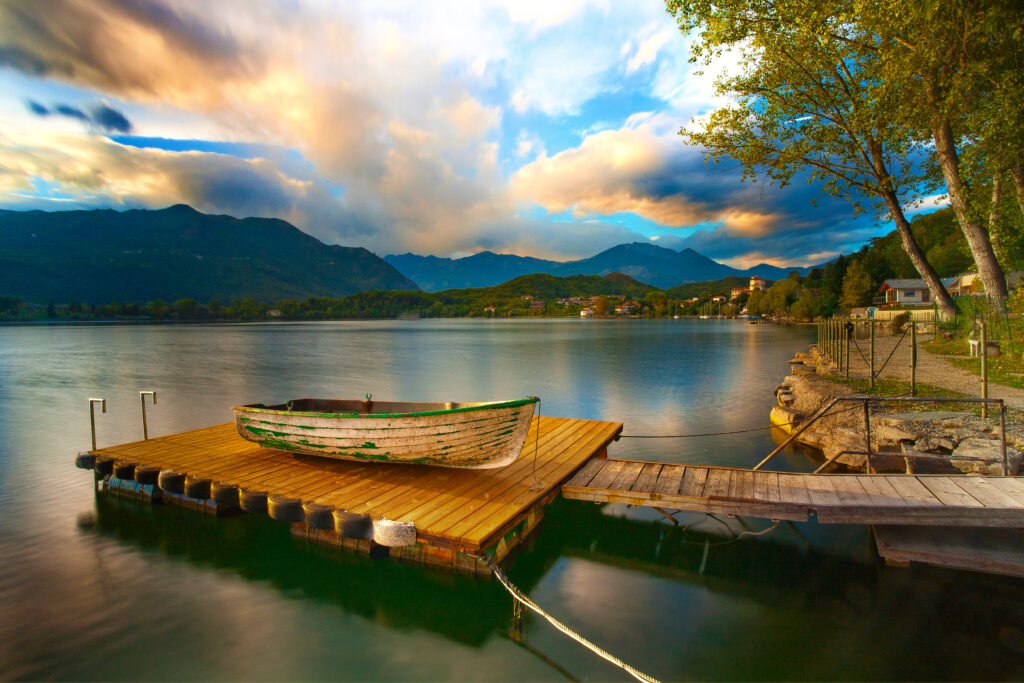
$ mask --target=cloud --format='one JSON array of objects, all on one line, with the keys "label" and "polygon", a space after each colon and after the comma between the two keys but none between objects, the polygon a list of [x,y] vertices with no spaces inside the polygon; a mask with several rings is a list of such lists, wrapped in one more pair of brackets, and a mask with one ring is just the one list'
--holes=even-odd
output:
[{"label": "cloud", "polygon": [[103,103],[96,104],[89,108],[88,114],[80,108],[69,104],[57,103],[49,108],[34,100],[27,100],[26,105],[30,112],[37,116],[44,117],[52,115],[58,115],[78,120],[105,132],[128,133],[132,131],[132,124],[123,113]]}]

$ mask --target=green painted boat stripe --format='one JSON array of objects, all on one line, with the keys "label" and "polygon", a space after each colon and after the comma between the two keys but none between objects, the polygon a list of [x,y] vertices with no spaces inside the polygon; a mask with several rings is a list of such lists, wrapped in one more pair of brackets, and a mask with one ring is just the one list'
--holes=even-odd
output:
[{"label": "green painted boat stripe", "polygon": [[299,415],[309,417],[324,417],[373,418],[377,419],[383,418],[420,417],[455,414],[486,410],[495,410],[505,408],[512,408],[537,403],[539,399],[533,397],[477,406],[430,411],[403,413],[322,413],[278,410],[238,406],[232,410],[266,414],[289,415]]}]

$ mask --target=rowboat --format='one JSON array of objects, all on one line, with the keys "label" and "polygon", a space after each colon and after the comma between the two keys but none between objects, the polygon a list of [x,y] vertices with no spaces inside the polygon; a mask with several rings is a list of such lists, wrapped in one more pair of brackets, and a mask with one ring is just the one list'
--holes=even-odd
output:
[{"label": "rowboat", "polygon": [[369,395],[366,400],[304,398],[277,405],[253,404],[233,407],[237,430],[242,437],[264,447],[345,460],[427,464],[448,467],[478,469],[504,467],[518,457],[524,445],[538,398],[534,397],[500,402],[468,402],[422,403],[373,401]]}]

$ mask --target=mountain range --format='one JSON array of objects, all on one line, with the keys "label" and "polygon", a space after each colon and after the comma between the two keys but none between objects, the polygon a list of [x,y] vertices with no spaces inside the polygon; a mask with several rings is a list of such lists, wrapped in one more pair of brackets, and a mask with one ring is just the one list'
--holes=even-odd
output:
[{"label": "mountain range", "polygon": [[263,302],[314,297],[340,297],[364,290],[416,290],[417,285],[367,249],[324,244],[282,220],[203,214],[183,204],[160,210],[90,210],[57,212],[0,210],[0,294],[19,296],[30,302],[144,302],[159,298],[170,301],[187,297],[206,302],[217,298],[226,304],[238,298],[252,298]]},{"label": "mountain range", "polygon": [[649,243],[635,242],[615,246],[586,259],[563,262],[495,253],[488,251],[457,259],[412,254],[388,255],[383,259],[427,291],[440,291],[448,289],[490,287],[523,275],[541,273],[563,277],[573,275],[605,275],[616,272],[622,273],[646,284],[665,289],[685,283],[720,279],[731,276],[759,276],[769,280],[784,279],[793,269],[804,275],[813,268],[781,268],[763,263],[743,271],[717,262],[689,248],[677,251]]}]

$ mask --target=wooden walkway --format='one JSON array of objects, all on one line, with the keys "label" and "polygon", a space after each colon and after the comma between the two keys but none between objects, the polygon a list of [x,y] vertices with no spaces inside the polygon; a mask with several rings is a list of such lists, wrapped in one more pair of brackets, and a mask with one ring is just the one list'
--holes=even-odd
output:
[{"label": "wooden walkway", "polygon": [[813,513],[821,523],[854,524],[971,526],[978,527],[1024,527],[1024,477],[852,474],[799,474],[720,467],[690,466],[612,459],[593,459],[562,487],[562,496],[571,499],[622,503],[680,510],[803,521]]},{"label": "wooden walkway", "polygon": [[[535,418],[520,458],[508,467],[488,470],[460,470],[418,465],[349,462],[264,448],[241,438],[232,423],[101,449],[92,452],[136,464],[154,466],[237,486],[334,506],[353,512],[415,523],[419,542],[463,552],[480,552],[492,547],[536,509],[558,494],[558,487],[592,457],[600,453],[621,433],[622,423],[545,417]],[[535,487],[534,466],[542,487]],[[538,424],[541,438],[537,444]],[[534,465],[535,443],[538,447]]]}]

